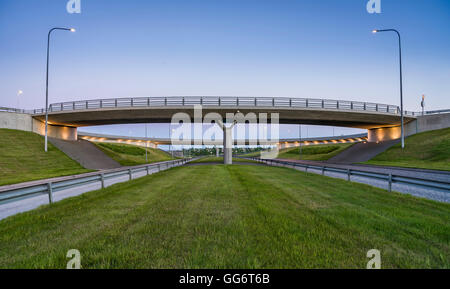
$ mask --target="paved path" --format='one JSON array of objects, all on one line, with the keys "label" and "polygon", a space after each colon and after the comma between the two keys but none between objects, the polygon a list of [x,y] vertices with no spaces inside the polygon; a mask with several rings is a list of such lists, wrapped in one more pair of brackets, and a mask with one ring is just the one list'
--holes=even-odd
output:
[{"label": "paved path", "polygon": [[53,138],[49,138],[50,142],[67,155],[74,160],[81,164],[84,168],[97,170],[104,169],[109,169],[118,168],[122,166],[114,160],[109,157],[94,144],[90,142],[85,140],[71,141],[67,141]]},{"label": "paved path", "polygon": [[[326,162],[310,161],[286,159],[277,159],[279,160],[319,166],[325,165],[329,167],[345,169],[351,169],[370,172],[387,174],[391,173],[395,175],[409,177],[419,178],[427,180],[440,181],[450,181],[450,172],[448,171],[431,170],[423,169],[416,169],[393,167],[388,167],[369,165],[334,164]],[[435,189],[425,188],[403,184],[393,183],[392,189],[399,192],[406,193],[416,196],[450,203],[450,193]],[[350,180],[354,181],[364,183],[385,189],[387,189],[387,182],[383,180],[379,180],[360,176],[352,176]],[[326,172],[325,175],[345,179],[347,178],[347,174],[331,172]],[[308,172],[321,173],[321,170],[308,169]],[[296,169],[305,170],[302,168],[296,167]]]},{"label": "paved path", "polygon": [[392,146],[398,143],[401,140],[393,140],[391,141],[386,141],[378,143],[373,143],[365,142],[357,143],[345,150],[339,154],[329,159],[327,162],[332,163],[342,163],[347,164],[358,163],[367,161],[371,159],[377,155],[385,151]]}]

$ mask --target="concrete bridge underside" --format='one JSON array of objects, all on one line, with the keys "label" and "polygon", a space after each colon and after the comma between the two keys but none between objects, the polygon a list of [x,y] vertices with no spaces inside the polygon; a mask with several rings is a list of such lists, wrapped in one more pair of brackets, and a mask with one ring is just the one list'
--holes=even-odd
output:
[{"label": "concrete bridge underside", "polygon": [[[368,142],[374,142],[400,138],[400,116],[392,113],[368,111],[354,111],[331,109],[296,108],[252,107],[230,107],[219,106],[202,108],[202,117],[210,113],[218,113],[226,121],[227,113],[235,114],[240,111],[244,116],[250,113],[255,113],[258,123],[261,116],[267,115],[267,122],[271,123],[271,113],[279,114],[279,124],[307,124],[359,128],[368,130]],[[80,127],[101,125],[135,123],[170,123],[173,115],[177,113],[184,113],[189,116],[192,122],[196,122],[193,106],[189,108],[185,106],[166,107],[106,108],[69,111],[49,112],[50,134],[56,137],[61,134],[56,132],[69,129],[65,134],[69,139],[76,138],[76,129]],[[42,123],[45,118],[45,114],[35,114],[32,118]],[[405,117],[405,123],[413,121],[415,117]]]}]

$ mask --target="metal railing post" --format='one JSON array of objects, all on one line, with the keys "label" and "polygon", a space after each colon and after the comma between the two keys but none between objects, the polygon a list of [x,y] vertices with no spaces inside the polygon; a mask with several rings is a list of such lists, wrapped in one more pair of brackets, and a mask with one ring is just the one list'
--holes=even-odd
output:
[{"label": "metal railing post", "polygon": [[149,175],[149,166],[146,166],[146,174]]},{"label": "metal railing post", "polygon": [[326,167],[322,167],[322,176],[324,176],[325,168]]},{"label": "metal railing post", "polygon": [[391,192],[392,190],[392,173],[389,173],[388,182],[388,191]]},{"label": "metal railing post", "polygon": [[130,169],[128,169],[129,176],[129,180],[132,180],[132,170]]},{"label": "metal railing post", "polygon": [[347,169],[347,181],[350,181],[351,179],[351,170],[349,169]]},{"label": "metal railing post", "polygon": [[52,183],[50,182],[46,185],[48,186],[48,190],[49,202],[51,205],[53,202],[53,196]]},{"label": "metal railing post", "polygon": [[104,176],[103,172],[100,176],[101,178],[101,188],[104,189],[105,187]]}]

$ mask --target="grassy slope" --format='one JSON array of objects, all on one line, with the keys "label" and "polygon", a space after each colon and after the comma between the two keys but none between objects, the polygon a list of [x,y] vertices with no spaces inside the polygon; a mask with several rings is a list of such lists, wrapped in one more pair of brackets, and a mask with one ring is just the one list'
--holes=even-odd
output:
[{"label": "grassy slope", "polygon": [[[353,144],[334,144],[330,145],[322,145],[306,146],[302,146],[302,160],[309,160],[322,161],[327,160],[331,158],[340,153],[351,146]],[[279,151],[278,158],[285,159],[300,159],[299,147],[290,148],[282,149]],[[242,156],[251,157],[259,157],[261,153],[257,152],[258,153],[251,153]]]},{"label": "grassy slope", "polygon": [[405,139],[405,149],[403,152],[399,143],[386,151],[380,154],[371,160],[364,163],[369,164],[407,167],[446,170],[450,170],[450,128],[437,130],[416,134]]},{"label": "grassy slope", "polygon": [[307,175],[287,168],[244,166],[198,166],[194,167],[180,167],[97,191],[91,192],[0,221],[0,268],[28,267],[37,268],[65,268],[67,261],[66,252],[73,247],[81,251],[83,268],[311,268],[365,268],[368,261],[366,254],[369,249],[375,248],[381,251],[382,268],[449,268],[450,205],[385,191],[365,185],[311,174]]},{"label": "grassy slope", "polygon": [[66,155],[55,147],[50,142],[47,153],[44,152],[44,138],[34,133],[22,131],[5,129],[0,129],[0,185],[10,184],[53,177],[89,172],[89,170],[85,169],[79,164],[71,159]]},{"label": "grassy slope", "polygon": [[160,150],[151,148],[147,148],[148,152],[147,154],[148,162],[146,162],[145,157],[145,148],[132,145],[122,144],[102,143],[98,143],[94,142],[98,147],[110,157],[119,163],[124,166],[132,166],[141,164],[158,162],[171,160],[172,159],[170,155]]}]

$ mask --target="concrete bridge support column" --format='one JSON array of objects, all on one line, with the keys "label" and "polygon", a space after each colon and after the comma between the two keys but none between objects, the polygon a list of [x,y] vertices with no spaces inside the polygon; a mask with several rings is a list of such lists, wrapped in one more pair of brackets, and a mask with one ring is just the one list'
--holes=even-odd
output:
[{"label": "concrete bridge support column", "polygon": [[232,136],[232,130],[233,126],[228,128],[224,126],[223,129],[223,144],[224,150],[223,148],[224,156],[224,164],[232,164],[232,147],[233,143]]}]

